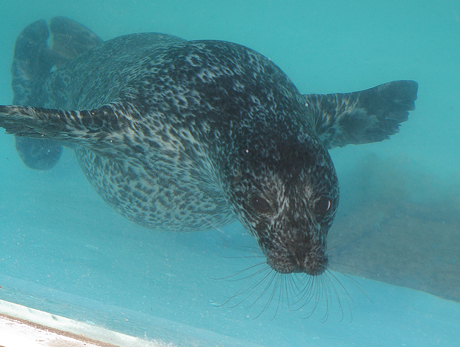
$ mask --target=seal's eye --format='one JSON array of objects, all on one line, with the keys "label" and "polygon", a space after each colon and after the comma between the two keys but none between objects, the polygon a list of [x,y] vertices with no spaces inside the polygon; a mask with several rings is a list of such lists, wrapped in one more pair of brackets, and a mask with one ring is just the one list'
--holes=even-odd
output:
[{"label": "seal's eye", "polygon": [[316,205],[315,210],[316,215],[321,218],[331,209],[332,205],[332,201],[327,197],[324,196],[320,198]]},{"label": "seal's eye", "polygon": [[270,211],[271,208],[269,202],[259,196],[254,196],[250,198],[250,204],[252,208],[258,212],[262,213]]}]

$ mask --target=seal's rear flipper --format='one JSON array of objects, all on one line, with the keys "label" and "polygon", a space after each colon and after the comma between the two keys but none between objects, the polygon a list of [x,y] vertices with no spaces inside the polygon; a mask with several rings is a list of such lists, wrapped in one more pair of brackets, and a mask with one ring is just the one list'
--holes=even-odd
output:
[{"label": "seal's rear flipper", "polygon": [[60,65],[74,58],[89,49],[103,43],[103,40],[96,35],[90,30],[81,24],[69,19],[65,17],[54,17],[50,22],[49,26],[53,39],[51,50],[56,64]]},{"label": "seal's rear flipper", "polygon": [[311,95],[305,95],[306,106],[311,109],[314,117],[316,133],[327,149],[344,146],[348,144],[361,144],[381,141],[398,132],[400,124],[408,119],[409,111],[414,110],[418,86],[415,81],[394,81],[363,91],[343,94]]},{"label": "seal's rear flipper", "polygon": [[[103,42],[103,41],[88,29],[80,24],[64,17],[55,17],[50,22],[50,29],[44,20],[37,21],[25,28],[17,38],[12,67],[12,86],[14,94],[13,104],[40,106],[45,105],[43,86],[45,79],[55,65],[60,65],[74,58],[85,51]],[[58,162],[63,148],[57,143],[50,140],[35,139],[16,137],[16,148],[20,157],[27,166],[34,169],[44,170],[51,169]],[[50,30],[53,38],[52,48],[48,47],[47,41],[50,36]]]},{"label": "seal's rear flipper", "polygon": [[48,170],[54,167],[59,160],[63,149],[61,145],[57,142],[51,140],[15,136],[15,143],[16,149],[22,161],[27,167],[38,170]]},{"label": "seal's rear flipper", "polygon": [[12,67],[11,66],[12,80],[12,86],[14,94],[13,104],[27,104],[39,106],[41,93],[37,91],[37,84],[41,84],[43,80],[49,73],[54,63],[51,51],[48,49],[47,41],[49,37],[49,33],[47,23],[43,20],[35,22],[28,26],[21,32],[16,41]]}]

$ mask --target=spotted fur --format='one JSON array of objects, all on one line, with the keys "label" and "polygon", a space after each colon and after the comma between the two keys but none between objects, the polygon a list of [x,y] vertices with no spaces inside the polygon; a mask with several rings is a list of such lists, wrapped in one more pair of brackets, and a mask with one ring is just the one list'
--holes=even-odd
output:
[{"label": "spotted fur", "polygon": [[[69,60],[47,76],[30,94],[43,100],[39,107],[21,106],[0,106],[0,125],[18,136],[49,139],[72,145],[85,175],[102,198],[118,212],[135,222],[153,229],[171,231],[195,231],[221,226],[237,218],[257,240],[271,267],[280,273],[303,272],[313,275],[320,275],[327,267],[326,237],[337,209],[339,198],[337,175],[327,149],[352,143],[381,141],[383,136],[362,136],[365,132],[392,134],[413,106],[417,89],[415,81],[399,81],[358,93],[325,95],[302,95],[284,73],[271,61],[255,51],[234,43],[219,41],[187,41],[168,35],[151,33],[122,36],[98,45]],[[353,131],[353,121],[362,125],[357,136],[349,136]]]}]

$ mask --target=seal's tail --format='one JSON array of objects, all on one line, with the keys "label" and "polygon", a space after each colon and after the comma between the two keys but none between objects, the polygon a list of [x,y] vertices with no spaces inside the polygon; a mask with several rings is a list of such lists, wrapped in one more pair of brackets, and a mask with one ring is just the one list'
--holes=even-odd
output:
[{"label": "seal's tail", "polygon": [[[38,106],[47,106],[46,101],[45,80],[55,66],[59,66],[74,58],[85,51],[103,42],[101,39],[84,26],[65,17],[55,17],[50,21],[49,28],[45,20],[39,20],[29,25],[21,32],[16,41],[13,62],[11,70],[12,76],[12,86],[14,94],[13,104],[17,105]],[[33,139],[25,137],[16,137],[16,148],[23,162],[30,168],[44,170],[52,168],[58,161],[62,151],[62,147],[54,141],[42,139]],[[46,44],[51,32],[53,38],[51,47]]]},{"label": "seal's tail", "polygon": [[398,131],[400,124],[408,119],[409,111],[414,110],[417,94],[418,84],[413,81],[403,80],[386,83],[373,88],[358,92],[339,94],[315,95],[305,95],[306,105],[311,111],[314,117],[316,133],[326,148],[342,147],[348,144],[359,144],[377,142],[387,139]]}]

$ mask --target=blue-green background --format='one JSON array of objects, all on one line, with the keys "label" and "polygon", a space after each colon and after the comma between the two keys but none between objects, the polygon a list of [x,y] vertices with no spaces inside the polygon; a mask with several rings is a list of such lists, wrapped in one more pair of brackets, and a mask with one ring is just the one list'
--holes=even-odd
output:
[{"label": "blue-green background", "polygon": [[[185,345],[298,346],[455,346],[460,339],[460,305],[419,292],[368,280],[337,275],[351,298],[340,291],[345,319],[341,320],[340,305],[330,300],[329,318],[323,323],[324,302],[308,320],[308,310],[292,312],[284,305],[273,319],[273,307],[256,319],[266,301],[219,306],[241,286],[242,282],[217,279],[231,275],[255,262],[253,258],[234,259],[257,252],[256,246],[238,223],[221,230],[194,234],[165,234],[140,228],[117,215],[95,194],[83,176],[71,152],[67,150],[58,166],[47,173],[28,170],[17,157],[12,136],[0,134],[0,287],[0,298],[13,301],[149,339],[157,338]],[[143,0],[17,1],[0,0],[0,104],[9,104],[12,99],[9,71],[16,37],[25,26],[38,19],[49,19],[57,15],[66,16],[86,25],[105,40],[124,34],[151,31],[173,34],[186,39],[216,39],[232,41],[253,48],[271,59],[285,71],[302,93],[323,93],[356,91],[395,79],[413,79],[420,83],[415,110],[396,136],[382,143],[336,149],[331,152],[341,181],[342,193],[341,211],[352,210],[354,201],[352,173],[369,153],[382,158],[400,158],[414,182],[430,174],[430,187],[419,186],[416,198],[428,201],[457,192],[460,181],[460,7],[459,1],[374,1],[307,0],[227,1],[147,1]]]}]

